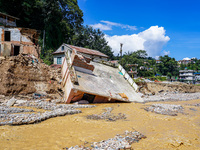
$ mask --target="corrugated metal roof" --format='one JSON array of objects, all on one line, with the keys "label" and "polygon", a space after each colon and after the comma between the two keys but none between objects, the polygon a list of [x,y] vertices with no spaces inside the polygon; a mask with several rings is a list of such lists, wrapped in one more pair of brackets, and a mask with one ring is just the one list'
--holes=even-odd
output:
[{"label": "corrugated metal roof", "polygon": [[69,47],[76,50],[77,51],[81,53],[90,54],[91,55],[95,55],[103,57],[108,57],[108,56],[96,50],[94,50],[86,48],[79,47],[71,45],[68,45],[68,47]]},{"label": "corrugated metal roof", "polygon": [[0,12],[1,15],[7,16],[11,18],[13,18],[19,20],[21,20],[19,18],[9,15],[8,15],[4,13]]},{"label": "corrugated metal roof", "polygon": [[[73,45],[63,44],[66,46],[72,49],[74,49],[78,52],[86,54],[100,56],[101,57],[105,57],[107,58],[110,57],[96,50],[94,50],[86,48],[74,46]],[[52,54],[55,54],[63,53],[65,52],[60,50],[62,49],[59,49]]]}]

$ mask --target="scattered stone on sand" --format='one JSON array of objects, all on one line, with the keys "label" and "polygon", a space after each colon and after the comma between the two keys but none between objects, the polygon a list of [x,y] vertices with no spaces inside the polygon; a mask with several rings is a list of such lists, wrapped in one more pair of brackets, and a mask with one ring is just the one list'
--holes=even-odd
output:
[{"label": "scattered stone on sand", "polygon": [[5,114],[16,113],[29,112],[35,112],[31,109],[26,109],[13,107],[1,106],[0,107],[0,114]]},{"label": "scattered stone on sand", "polygon": [[179,112],[180,113],[183,113],[183,109],[184,109],[181,105],[165,104],[154,104],[152,105],[143,109],[147,110],[146,111],[154,112],[155,113],[164,115],[177,116]]},{"label": "scattered stone on sand", "polygon": [[[29,107],[31,107],[39,109],[42,109],[46,110],[46,111],[42,113],[40,112],[35,112],[31,109],[26,109],[14,107],[9,107],[5,105],[7,104],[2,104],[0,107],[0,126],[3,125],[20,125],[25,124],[38,123],[44,120],[55,117],[59,116],[70,115],[80,113],[83,111],[75,109],[78,108],[91,108],[96,106],[94,105],[81,105],[61,104],[56,104],[56,101],[52,102],[43,100],[33,100],[29,101],[21,101],[14,106]],[[29,112],[30,113],[25,113],[25,112]]]},{"label": "scattered stone on sand", "polygon": [[103,108],[104,112],[98,115],[98,114],[89,115],[88,114],[87,119],[100,120],[114,121],[119,120],[124,120],[126,119],[126,115],[122,113],[115,114],[111,113],[113,109],[114,108],[108,107],[104,109]]},{"label": "scattered stone on sand", "polygon": [[191,106],[200,107],[200,103],[198,103],[191,105],[190,103]]},{"label": "scattered stone on sand", "polygon": [[103,149],[107,150],[111,150],[126,149],[131,149],[131,144],[140,140],[147,137],[137,131],[125,131],[125,133],[120,135],[117,135],[113,138],[111,138],[107,140],[105,140],[98,142],[91,143],[91,145],[87,146],[79,146],[77,145],[73,147],[67,148],[64,149],[73,150],[103,150]]}]

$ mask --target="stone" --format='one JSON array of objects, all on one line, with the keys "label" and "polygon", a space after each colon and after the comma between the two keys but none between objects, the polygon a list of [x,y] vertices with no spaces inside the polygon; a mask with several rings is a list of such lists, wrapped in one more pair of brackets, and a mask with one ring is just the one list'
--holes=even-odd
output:
[{"label": "stone", "polygon": [[82,100],[78,101],[78,104],[88,104],[90,103],[86,100]]},{"label": "stone", "polygon": [[15,104],[20,105],[18,104],[26,103],[28,101],[26,100],[16,100]]},{"label": "stone", "polygon": [[10,107],[14,105],[16,101],[17,100],[13,97],[7,102],[7,106]]}]

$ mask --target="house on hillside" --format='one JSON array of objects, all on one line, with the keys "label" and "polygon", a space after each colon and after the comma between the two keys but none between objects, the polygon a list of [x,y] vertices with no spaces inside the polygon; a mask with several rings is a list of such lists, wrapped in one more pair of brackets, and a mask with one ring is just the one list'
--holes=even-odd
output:
[{"label": "house on hillside", "polygon": [[193,60],[187,57],[182,60],[179,60],[178,63],[181,64],[186,65],[193,62]]},{"label": "house on hillside", "polygon": [[38,39],[40,34],[38,30],[26,28],[16,27],[16,20],[20,20],[18,18],[2,13],[0,13],[0,56],[16,56],[20,54],[31,54],[37,57],[39,57],[40,52],[40,48],[38,44]]},{"label": "house on hillside", "polygon": [[86,57],[92,59],[90,60],[103,61],[107,61],[109,57],[106,55],[96,50],[93,50],[86,48],[79,47],[63,43],[53,54],[54,60],[54,64],[62,64],[64,60],[65,54],[65,52],[69,51],[69,55],[71,55],[71,54],[74,49],[77,53],[78,54],[80,54]]}]

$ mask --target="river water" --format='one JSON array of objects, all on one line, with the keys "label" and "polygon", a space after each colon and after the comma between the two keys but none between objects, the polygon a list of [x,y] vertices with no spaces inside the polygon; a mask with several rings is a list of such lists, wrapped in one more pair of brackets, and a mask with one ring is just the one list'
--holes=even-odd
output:
[{"label": "river water", "polygon": [[[35,149],[42,150],[49,149],[54,150],[77,145],[82,145],[86,142],[97,142],[111,138],[117,134],[121,134],[127,130],[132,131],[133,129],[138,131],[148,137],[141,140],[137,143],[133,143],[132,146],[135,150],[149,150],[151,149],[156,150],[165,149],[163,150],[177,149],[184,150],[193,149],[195,150],[200,149],[200,107],[190,106],[190,104],[200,103],[200,100],[193,100],[191,101],[161,102],[152,102],[144,104],[139,103],[121,104],[123,103],[103,104],[97,104],[95,108],[87,108],[81,109],[83,113],[79,114],[71,115],[49,119],[40,123],[36,124],[17,126],[0,126],[0,149]],[[168,116],[145,111],[143,108],[148,105],[154,104],[156,103],[179,104],[184,107],[184,114],[178,114],[178,116]],[[113,113],[122,113],[126,114],[127,118],[126,120],[118,120],[113,122],[109,122],[104,120],[88,120],[85,116],[93,114],[98,114],[102,113],[105,107],[113,107]]]}]

